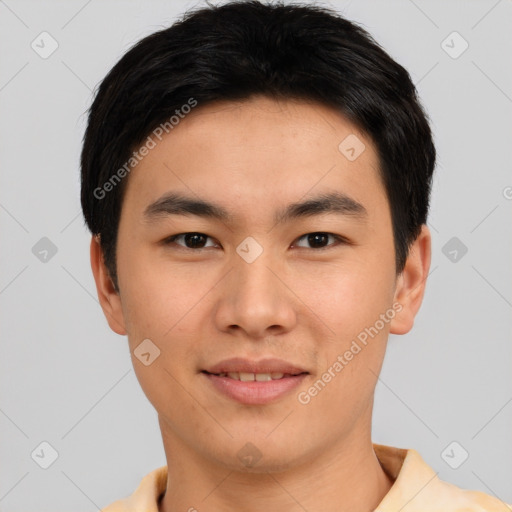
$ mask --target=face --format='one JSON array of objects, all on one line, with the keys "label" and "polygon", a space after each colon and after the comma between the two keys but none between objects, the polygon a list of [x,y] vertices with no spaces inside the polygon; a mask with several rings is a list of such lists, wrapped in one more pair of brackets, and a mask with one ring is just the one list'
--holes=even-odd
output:
[{"label": "face", "polygon": [[95,240],[92,244],[93,266],[101,302],[112,329],[128,336],[135,371],[144,392],[158,413],[166,448],[177,451],[188,450],[196,456],[232,469],[243,466],[255,471],[296,466],[346,443],[366,440],[370,433],[374,388],[383,360],[388,334],[408,332],[421,300],[429,258],[428,234],[424,229],[402,274],[397,277],[390,210],[378,169],[377,151],[369,138],[335,111],[317,104],[254,97],[242,102],[222,102],[196,107],[132,170],[127,183],[118,233],[117,264],[120,294],[111,289]]}]

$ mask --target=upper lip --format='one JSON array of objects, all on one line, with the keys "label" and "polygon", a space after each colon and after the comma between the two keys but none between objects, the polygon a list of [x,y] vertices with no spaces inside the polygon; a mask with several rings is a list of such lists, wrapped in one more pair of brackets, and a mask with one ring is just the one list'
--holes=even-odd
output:
[{"label": "upper lip", "polygon": [[204,370],[209,373],[216,374],[233,372],[256,373],[279,373],[295,375],[303,373],[309,373],[307,370],[283,360],[274,358],[267,358],[254,361],[243,358],[231,358],[222,361]]}]

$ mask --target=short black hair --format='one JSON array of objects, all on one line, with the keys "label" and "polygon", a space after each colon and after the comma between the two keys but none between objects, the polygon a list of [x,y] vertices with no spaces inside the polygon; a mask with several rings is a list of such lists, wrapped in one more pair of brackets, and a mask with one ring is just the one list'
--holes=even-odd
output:
[{"label": "short black hair", "polygon": [[99,235],[105,263],[117,291],[116,243],[126,177],[140,156],[134,153],[148,135],[162,125],[168,133],[174,124],[172,118],[196,105],[203,106],[218,100],[244,100],[257,94],[276,99],[290,99],[318,102],[338,111],[370,138],[377,148],[380,174],[385,187],[392,218],[397,274],[403,270],[409,249],[426,222],[436,153],[427,116],[418,99],[416,89],[407,71],[390,57],[364,29],[328,8],[310,4],[266,3],[255,0],[242,0],[198,8],[188,12],[171,26],[146,37],[134,45],[109,72],[100,85],[89,112],[81,156],[81,203],[86,223],[92,234]]}]

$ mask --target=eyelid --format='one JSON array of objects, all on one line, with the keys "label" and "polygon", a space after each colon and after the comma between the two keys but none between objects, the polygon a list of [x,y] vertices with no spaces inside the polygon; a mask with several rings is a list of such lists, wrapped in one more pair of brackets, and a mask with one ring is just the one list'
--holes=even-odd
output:
[{"label": "eyelid", "polygon": [[[333,237],[336,241],[336,243],[330,244],[324,247],[317,248],[305,247],[301,247],[301,248],[310,250],[316,252],[329,249],[341,245],[352,245],[351,241],[341,235],[324,231],[311,231],[295,239],[299,241],[312,234],[324,234]],[[220,243],[210,236],[201,232],[182,232],[165,238],[162,242],[165,245],[169,245],[175,243],[175,239],[187,235],[193,234],[205,236],[208,239],[215,240],[216,244],[220,245]],[[196,248],[189,248],[180,244],[175,244],[181,249],[188,251],[199,252],[203,250],[211,248],[212,246]],[[291,245],[295,247],[295,242]]]},{"label": "eyelid", "polygon": [[[176,238],[184,236],[193,234],[198,235],[202,235],[209,239],[214,240],[214,238],[201,232],[183,232],[167,237],[162,241],[163,245],[169,245],[174,243]],[[176,243],[179,248],[189,251],[193,251],[198,252],[202,250],[210,248],[212,246],[199,248],[193,249],[195,248],[189,248],[183,245]],[[217,243],[218,245],[218,241],[214,241]]]},{"label": "eyelid", "polygon": [[324,247],[317,248],[301,247],[310,250],[316,252],[329,249],[335,247],[339,246],[340,244],[347,245],[351,245],[351,242],[343,236],[334,233],[323,231],[314,231],[305,234],[297,238],[298,241],[310,235],[315,234],[320,234],[327,235],[333,237],[336,241],[336,243],[328,245]]}]

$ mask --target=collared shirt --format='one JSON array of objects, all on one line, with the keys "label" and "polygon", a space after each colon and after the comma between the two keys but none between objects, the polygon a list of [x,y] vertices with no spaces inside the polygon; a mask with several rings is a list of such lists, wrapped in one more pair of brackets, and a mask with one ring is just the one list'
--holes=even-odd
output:
[{"label": "collared shirt", "polygon": [[[403,449],[373,443],[373,448],[383,469],[394,482],[391,488],[374,512],[510,512],[512,507],[499,499],[478,491],[465,490],[439,479],[433,469],[427,465],[418,452],[413,449]],[[158,512],[158,500],[165,493],[167,481],[167,465],[152,471],[142,479],[139,486],[129,497],[116,501],[101,512]]]}]

